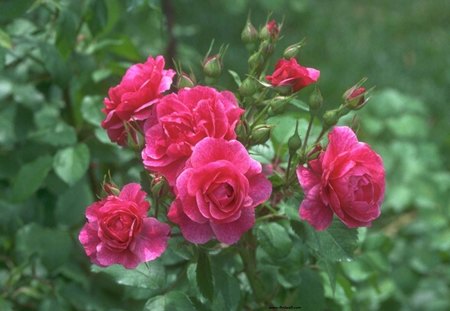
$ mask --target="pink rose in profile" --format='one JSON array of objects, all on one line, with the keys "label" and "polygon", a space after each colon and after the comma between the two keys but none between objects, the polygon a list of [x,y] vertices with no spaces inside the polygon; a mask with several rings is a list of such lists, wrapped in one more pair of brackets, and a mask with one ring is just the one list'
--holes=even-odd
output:
[{"label": "pink rose in profile", "polygon": [[243,233],[250,229],[255,221],[255,207],[268,199],[271,195],[272,185],[262,173],[261,164],[251,158],[243,145],[235,140],[227,141],[223,139],[205,138],[195,146],[191,157],[185,169],[176,180],[175,191],[177,195],[169,210],[168,217],[171,221],[179,225],[184,238],[193,243],[205,243],[214,237],[222,243],[232,244],[238,241]]},{"label": "pink rose in profile", "polygon": [[105,108],[101,110],[106,114],[106,118],[102,123],[102,127],[106,129],[111,141],[116,142],[121,145],[126,145],[127,141],[127,131],[125,124],[130,123],[128,130],[133,134],[132,126],[136,126],[140,128],[145,120],[149,117],[152,111],[152,107],[159,99],[162,93],[170,88],[175,73],[172,69],[164,70],[165,61],[161,55],[155,58],[149,57],[146,62],[133,65],[128,69],[121,81],[118,85],[109,89],[108,97],[104,99]]},{"label": "pink rose in profile", "polygon": [[146,194],[142,191],[139,184],[132,183],[125,185],[118,196],[110,195],[104,199],[89,206],[86,211],[87,222],[82,229],[79,235],[79,240],[93,263],[103,267],[115,264],[120,264],[129,269],[135,268],[140,263],[156,259],[165,251],[170,228],[167,224],[161,223],[156,218],[146,217],[150,205],[145,199]]},{"label": "pink rose in profile", "polygon": [[193,88],[183,88],[177,94],[173,93],[162,98],[156,109],[156,122],[150,119],[145,126],[145,149],[141,152],[144,165],[148,170],[160,173],[165,176],[170,185],[174,185],[176,178],[182,170],[186,161],[191,155],[193,147],[202,139],[206,137],[223,138],[228,140],[236,138],[235,127],[243,111],[238,105],[237,101],[233,94],[227,91],[219,92],[213,88],[204,86],[197,86]]},{"label": "pink rose in profile", "polygon": [[309,168],[301,166],[297,168],[297,176],[306,196],[300,206],[299,215],[318,230],[324,230],[330,225],[334,214],[349,228],[370,226],[373,220],[379,217],[385,189],[385,173],[381,157],[366,144],[358,141],[356,135],[349,127],[343,126],[334,128],[328,135],[329,142],[325,151],[320,153],[318,158],[309,162]]},{"label": "pink rose in profile", "polygon": [[320,74],[320,71],[313,68],[304,67],[297,63],[297,61],[294,57],[288,60],[284,59],[280,59],[275,66],[275,70],[272,75],[267,75],[266,78],[274,87],[280,87],[284,86],[291,87],[292,92],[296,92],[309,85],[316,82],[319,78]]}]

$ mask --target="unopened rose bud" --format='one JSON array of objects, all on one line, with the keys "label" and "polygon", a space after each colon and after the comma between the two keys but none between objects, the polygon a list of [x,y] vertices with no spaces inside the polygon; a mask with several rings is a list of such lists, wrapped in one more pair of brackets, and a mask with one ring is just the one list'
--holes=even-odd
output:
[{"label": "unopened rose bud", "polygon": [[339,111],[338,109],[335,109],[326,111],[323,117],[324,125],[328,128],[332,127],[332,126],[336,125],[340,117]]},{"label": "unopened rose bud", "polygon": [[303,40],[302,42],[297,43],[289,46],[284,50],[283,57],[287,59],[293,58],[296,57],[301,48],[303,44]]},{"label": "unopened rose bud", "polygon": [[315,88],[309,99],[308,105],[310,109],[311,112],[315,112],[319,110],[322,107],[323,103],[323,98],[319,89],[320,88]]},{"label": "unopened rose bud", "polygon": [[221,59],[219,54],[212,56],[207,58],[203,63],[203,71],[205,75],[209,77],[216,78],[220,76],[222,72],[222,64]]},{"label": "unopened rose bud", "polygon": [[259,34],[260,39],[263,40],[275,40],[278,38],[280,30],[278,25],[275,20],[271,20],[262,28]]},{"label": "unopened rose bud", "polygon": [[244,43],[246,44],[255,43],[258,39],[258,32],[256,29],[248,19],[246,23],[246,24],[241,34],[241,38]]},{"label": "unopened rose bud", "polygon": [[240,120],[236,128],[236,132],[238,139],[242,140],[243,139],[247,139],[249,130],[247,122],[244,120]]},{"label": "unopened rose bud", "polygon": [[162,196],[165,189],[166,182],[162,176],[156,175],[158,176],[155,176],[151,183],[151,189],[150,189],[153,196],[154,197],[160,197]]},{"label": "unopened rose bud", "polygon": [[259,52],[255,52],[257,53],[252,54],[249,59],[248,62],[250,68],[253,69],[257,68],[263,65],[264,63],[264,59],[261,53]]},{"label": "unopened rose bud", "polygon": [[239,88],[239,94],[245,97],[251,96],[252,95],[257,91],[259,86],[258,84],[253,78],[249,77],[244,80]]},{"label": "unopened rose bud", "polygon": [[261,43],[260,48],[261,53],[266,57],[266,58],[271,56],[273,54],[274,48],[274,44],[269,41],[265,41]]},{"label": "unopened rose bud", "polygon": [[288,103],[289,102],[289,98],[288,97],[280,96],[275,96],[270,102],[270,104],[272,112],[276,112],[275,113],[282,110]]},{"label": "unopened rose bud", "polygon": [[352,87],[344,93],[344,97],[345,105],[348,109],[355,110],[357,110],[363,107],[367,101],[365,98],[366,93],[366,89],[363,87]]},{"label": "unopened rose bud", "polygon": [[257,125],[253,130],[250,139],[250,141],[252,145],[263,144],[269,139],[271,134],[272,128],[272,126],[264,124],[260,124],[262,125]]},{"label": "unopened rose bud", "polygon": [[120,194],[120,190],[118,189],[117,185],[116,185],[112,183],[105,183],[107,182],[103,183],[103,189],[108,195],[112,195],[117,196]]},{"label": "unopened rose bud", "polygon": [[177,76],[177,80],[176,85],[177,89],[180,89],[186,87],[194,87],[196,84],[195,77],[187,74],[186,73],[182,73]]},{"label": "unopened rose bud", "polygon": [[293,135],[289,138],[288,143],[288,147],[289,153],[291,156],[295,154],[301,147],[302,145],[302,141],[298,133],[298,122],[297,122],[295,131]]}]

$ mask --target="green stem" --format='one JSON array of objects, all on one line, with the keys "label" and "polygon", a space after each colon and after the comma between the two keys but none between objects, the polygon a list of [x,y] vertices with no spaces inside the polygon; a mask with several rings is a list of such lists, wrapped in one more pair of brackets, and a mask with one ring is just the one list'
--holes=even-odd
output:
[{"label": "green stem", "polygon": [[265,294],[263,290],[261,281],[258,279],[256,267],[256,254],[254,244],[256,242],[251,230],[243,238],[244,243],[239,246],[239,253],[244,265],[244,270],[249,281],[250,286],[257,302],[263,302]]},{"label": "green stem", "polygon": [[310,115],[310,119],[309,121],[307,130],[303,144],[302,149],[302,155],[304,155],[306,148],[308,140],[312,126],[314,118],[314,115],[312,114]]},{"label": "green stem", "polygon": [[315,145],[320,142],[321,139],[325,133],[327,129],[326,130],[323,126],[322,129],[314,144]]}]

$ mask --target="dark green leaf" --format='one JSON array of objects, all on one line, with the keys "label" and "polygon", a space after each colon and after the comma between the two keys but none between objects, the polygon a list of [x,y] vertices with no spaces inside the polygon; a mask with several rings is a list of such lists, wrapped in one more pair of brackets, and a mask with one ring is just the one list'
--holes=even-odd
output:
[{"label": "dark green leaf", "polygon": [[48,43],[42,42],[40,45],[41,56],[44,61],[45,67],[48,71],[54,80],[59,86],[63,87],[67,86],[68,82],[70,78],[70,72],[68,69],[68,64],[64,62],[62,56],[55,46]]},{"label": "dark green leaf", "polygon": [[164,295],[157,296],[147,301],[145,305],[144,310],[153,311],[172,311],[176,310],[185,311],[196,311],[192,303],[186,295],[181,292],[176,291],[172,291]]},{"label": "dark green leaf", "polygon": [[60,150],[55,156],[53,164],[54,169],[57,175],[68,184],[71,185],[75,184],[85,173],[87,171],[90,159],[90,155],[88,147],[84,144],[78,144],[78,145]]},{"label": "dark green leaf", "polygon": [[97,127],[100,126],[101,123],[105,117],[105,116],[101,111],[103,104],[102,100],[100,96],[85,96],[81,104],[81,112],[84,119],[88,123]]},{"label": "dark green leaf", "polygon": [[43,262],[48,268],[53,269],[63,264],[68,260],[72,244],[71,238],[67,232],[55,229],[44,228],[36,224],[30,224],[20,229],[16,235],[16,241],[17,245],[16,252],[21,256],[26,258],[34,254],[38,254],[42,258]]},{"label": "dark green leaf", "polygon": [[213,277],[211,271],[211,266],[209,256],[208,254],[201,250],[199,250],[199,254],[198,259],[196,271],[196,278],[198,286],[200,291],[204,296],[210,300],[212,300],[214,293],[214,286]]},{"label": "dark green leaf", "polygon": [[274,222],[263,224],[258,227],[257,236],[259,242],[262,247],[271,257],[278,258],[282,258],[288,255],[292,248],[293,244],[286,229],[281,225]]},{"label": "dark green leaf", "polygon": [[37,191],[42,184],[52,166],[53,158],[47,155],[38,158],[32,162],[28,163],[21,167],[16,177],[13,185],[12,194],[12,199],[17,202],[22,201],[26,199],[32,195],[36,191]]},{"label": "dark green leaf", "polygon": [[316,231],[312,228],[308,226],[308,245],[316,251],[317,251],[319,256],[332,261],[349,261],[353,258],[353,253],[357,246],[358,237],[358,233],[356,229],[348,229],[343,223],[336,219],[335,219],[332,224],[327,230],[321,231]]},{"label": "dark green leaf", "polygon": [[10,49],[12,46],[12,42],[10,36],[4,31],[0,28],[0,47],[7,48],[5,49]]},{"label": "dark green leaf", "polygon": [[115,265],[104,268],[92,265],[91,270],[96,273],[100,272],[105,273],[111,276],[118,284],[142,288],[155,289],[162,288],[164,285],[166,276],[165,275],[165,271],[163,265],[155,261],[145,264],[141,264],[134,269],[127,269],[120,265]]},{"label": "dark green leaf", "polygon": [[295,300],[294,305],[301,308],[302,311],[311,311],[324,310],[325,304],[324,292],[321,279],[319,275],[315,272],[309,269],[303,269],[300,273],[301,282],[298,288],[297,295],[298,295]]},{"label": "dark green leaf", "polygon": [[69,188],[63,193],[59,196],[56,205],[55,214],[55,218],[58,224],[74,225],[81,223],[84,218],[84,212],[86,207],[91,204],[94,198],[89,187],[89,183],[85,180],[82,179],[72,187]]}]

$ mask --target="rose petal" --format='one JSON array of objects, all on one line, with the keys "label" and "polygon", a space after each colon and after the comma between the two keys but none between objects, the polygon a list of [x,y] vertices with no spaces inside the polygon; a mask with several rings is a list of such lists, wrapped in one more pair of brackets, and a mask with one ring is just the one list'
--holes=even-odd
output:
[{"label": "rose petal", "polygon": [[243,208],[241,213],[241,217],[234,222],[217,224],[219,223],[211,223],[211,227],[217,239],[221,242],[227,244],[233,244],[237,242],[240,238],[242,234],[249,230],[254,224],[255,220],[255,215],[253,207]]},{"label": "rose petal", "polygon": [[154,218],[148,217],[143,220],[143,226],[138,236],[136,236],[132,246],[130,248],[134,254],[138,257],[141,262],[145,262],[156,259],[158,257],[164,252],[167,246],[167,242],[170,231],[170,227],[166,224],[160,222]]},{"label": "rose petal", "polygon": [[320,186],[318,185],[311,188],[306,198],[302,202],[300,206],[299,213],[300,218],[305,220],[317,230],[324,230],[331,224],[333,216],[333,211],[323,203],[320,197]]}]

